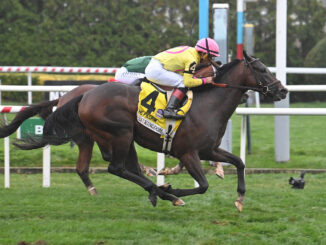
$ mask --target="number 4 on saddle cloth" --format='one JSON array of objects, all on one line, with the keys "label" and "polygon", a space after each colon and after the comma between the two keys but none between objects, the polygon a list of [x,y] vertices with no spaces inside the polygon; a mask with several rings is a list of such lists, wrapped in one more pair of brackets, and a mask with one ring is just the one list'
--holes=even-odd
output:
[{"label": "number 4 on saddle cloth", "polygon": [[[154,84],[146,82],[142,82],[141,87],[141,91],[139,95],[138,109],[137,114],[137,121],[141,124],[153,131],[161,135],[164,140],[162,151],[166,154],[170,153],[173,138],[182,120],[167,119],[163,117],[163,112],[167,105],[167,97],[171,95],[171,92],[163,90]],[[185,100],[184,105],[180,108],[178,113],[186,114],[189,110],[192,103],[193,94],[190,89],[187,93],[187,99]]]}]

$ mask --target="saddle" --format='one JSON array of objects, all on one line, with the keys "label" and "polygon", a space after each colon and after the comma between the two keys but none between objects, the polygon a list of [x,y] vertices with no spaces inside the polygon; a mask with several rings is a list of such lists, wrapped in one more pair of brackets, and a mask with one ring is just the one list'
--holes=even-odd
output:
[{"label": "saddle", "polygon": [[[167,119],[163,117],[163,110],[166,108],[168,99],[172,92],[173,87],[159,86],[153,83],[145,81],[140,84],[141,90],[139,97],[137,116],[137,121],[144,126],[158,134],[164,139],[163,144],[162,150],[165,154],[169,154],[172,145],[172,141],[179,126],[182,120]],[[192,102],[193,94],[190,89],[187,93],[186,99],[180,109],[186,114],[189,110],[191,106]]]}]

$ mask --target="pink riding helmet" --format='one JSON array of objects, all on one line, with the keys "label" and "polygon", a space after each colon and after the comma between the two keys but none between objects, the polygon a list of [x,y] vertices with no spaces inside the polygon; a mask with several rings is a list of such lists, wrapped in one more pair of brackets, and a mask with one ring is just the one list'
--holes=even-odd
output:
[{"label": "pink riding helmet", "polygon": [[219,53],[219,47],[217,43],[213,39],[209,38],[203,38],[199,40],[195,46],[195,49],[198,51],[202,52],[207,53],[210,55],[218,57],[220,56]]}]

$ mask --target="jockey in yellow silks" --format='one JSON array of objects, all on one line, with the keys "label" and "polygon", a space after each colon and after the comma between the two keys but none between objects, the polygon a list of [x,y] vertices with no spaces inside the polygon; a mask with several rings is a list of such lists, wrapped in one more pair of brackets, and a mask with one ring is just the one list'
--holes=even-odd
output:
[{"label": "jockey in yellow silks", "polygon": [[177,114],[178,110],[187,90],[187,88],[200,86],[204,84],[213,83],[213,77],[208,77],[200,79],[195,77],[194,76],[196,66],[200,63],[209,61],[214,56],[219,56],[219,46],[212,38],[203,38],[196,43],[195,47],[183,46],[172,48],[155,55],[151,60],[145,70],[145,75],[147,79],[154,83],[161,85],[171,86],[175,88],[172,93],[171,97],[163,114],[165,118],[169,118],[180,119],[184,118],[184,115]]}]

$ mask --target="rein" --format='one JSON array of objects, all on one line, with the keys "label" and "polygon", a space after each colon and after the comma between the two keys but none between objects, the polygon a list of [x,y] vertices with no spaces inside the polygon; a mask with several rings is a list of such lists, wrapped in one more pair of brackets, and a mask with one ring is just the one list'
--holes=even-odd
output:
[{"label": "rein", "polygon": [[246,86],[237,85],[233,85],[225,83],[213,83],[211,84],[215,87],[224,88],[233,88],[240,89],[251,90],[263,93],[266,93],[268,91],[267,87],[258,88],[254,87]]}]

